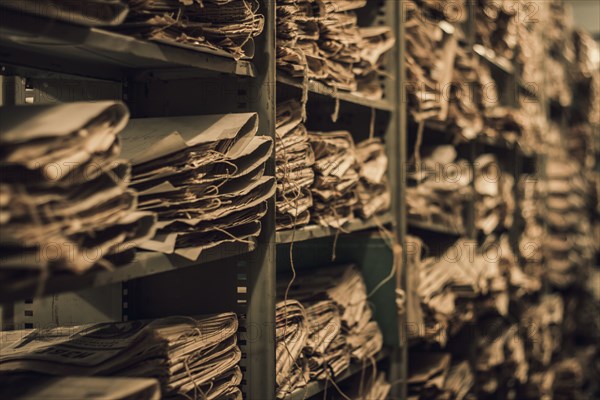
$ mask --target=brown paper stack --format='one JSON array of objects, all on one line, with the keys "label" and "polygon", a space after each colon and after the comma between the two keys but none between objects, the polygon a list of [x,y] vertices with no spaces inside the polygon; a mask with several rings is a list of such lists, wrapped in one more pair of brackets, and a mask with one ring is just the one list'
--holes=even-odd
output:
[{"label": "brown paper stack", "polygon": [[495,156],[491,154],[485,154],[478,157],[475,161],[475,227],[485,235],[489,235],[499,228],[508,228],[512,226],[515,207],[513,193],[514,181],[514,177],[500,167]]}]

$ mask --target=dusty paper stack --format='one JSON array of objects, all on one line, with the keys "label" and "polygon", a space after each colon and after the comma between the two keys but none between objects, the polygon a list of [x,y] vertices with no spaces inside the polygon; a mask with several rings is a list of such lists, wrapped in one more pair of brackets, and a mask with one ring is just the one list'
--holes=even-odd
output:
[{"label": "dusty paper stack", "polygon": [[274,177],[264,176],[266,162],[272,154],[273,142],[270,137],[257,135],[258,119],[255,113],[162,118],[133,119],[123,134],[123,153],[133,164],[133,177],[130,185],[140,193],[139,208],[157,213],[159,219],[157,235],[138,246],[143,249],[182,256],[190,260],[197,260],[202,251],[226,242],[241,242],[250,243],[261,231],[261,219],[266,213],[268,199],[274,195],[276,183]]},{"label": "dusty paper stack", "polygon": [[523,385],[528,379],[529,366],[526,358],[524,342],[518,330],[517,325],[511,325],[506,319],[495,316],[479,319],[476,346],[476,355],[475,367],[477,392],[480,397],[492,396],[502,388],[506,386],[508,381],[513,380]]},{"label": "dusty paper stack", "polygon": [[472,169],[466,160],[458,159],[455,147],[450,145],[444,145],[425,149],[417,170],[408,175],[409,186],[407,188],[407,196],[408,216],[415,219],[429,223],[434,223],[452,227],[457,230],[465,229],[463,214],[465,204],[472,192],[470,185],[472,177]]},{"label": "dusty paper stack", "polygon": [[24,12],[31,13],[64,21],[89,26],[116,25],[124,21],[128,12],[127,6],[119,0],[80,0],[76,1],[70,0],[19,0],[17,1],[5,1],[0,3],[0,7],[5,7]]},{"label": "dusty paper stack", "polygon": [[313,205],[313,198],[311,190],[315,177],[313,166],[315,159],[314,153],[310,144],[307,130],[302,121],[302,113],[301,104],[295,100],[289,100],[277,105],[276,126],[276,166],[277,188],[277,212],[276,217],[278,230],[299,227],[310,222],[310,210]]},{"label": "dusty paper stack", "polygon": [[515,206],[513,197],[514,177],[502,169],[495,156],[491,154],[485,154],[478,157],[475,161],[475,227],[485,235],[489,235],[498,229],[509,228],[513,222]]},{"label": "dusty paper stack", "polygon": [[129,114],[125,105],[115,102],[97,102],[93,103],[71,103],[48,106],[0,107],[0,138],[2,146],[0,165],[2,169],[0,199],[0,247],[3,256],[0,262],[0,280],[7,288],[20,279],[33,279],[62,271],[82,273],[96,266],[111,268],[118,262],[131,260],[136,245],[154,234],[156,217],[153,213],[137,211],[138,194],[126,187],[131,175],[131,167],[128,161],[120,159],[121,147],[119,133],[127,123]]},{"label": "dusty paper stack", "polygon": [[130,8],[130,12],[126,22],[120,26],[119,30],[125,33],[156,41],[182,46],[237,59],[254,57],[254,38],[262,33],[264,26],[264,16],[258,12],[260,7],[258,1],[250,0],[126,0]]},{"label": "dusty paper stack", "polygon": [[405,89],[408,97],[411,114],[416,121],[432,120],[445,121],[448,114],[448,87],[453,77],[453,69],[457,46],[454,27],[445,20],[435,22],[422,16],[426,15],[420,6],[408,0],[404,5],[405,9],[406,48],[407,82]]},{"label": "dusty paper stack", "polygon": [[449,97],[448,124],[448,129],[457,140],[465,141],[474,139],[483,129],[484,124],[483,115],[487,93],[489,86],[484,83],[480,80],[484,76],[479,75],[479,58],[471,53],[462,45],[457,48],[452,80],[449,91],[446,92]]},{"label": "dusty paper stack", "polygon": [[409,365],[408,388],[409,394],[408,399],[411,400],[447,399],[460,400],[464,399],[471,390],[474,385],[474,377],[468,362],[464,361],[451,364],[452,359],[451,355],[447,353],[410,351]]},{"label": "dusty paper stack", "polygon": [[546,164],[545,174],[547,178],[545,192],[546,220],[548,231],[548,235],[543,243],[543,252],[547,270],[546,275],[549,282],[558,287],[564,288],[583,281],[586,269],[591,265],[591,261],[594,254],[594,246],[587,207],[589,187],[580,173],[577,163],[567,158],[555,154]]},{"label": "dusty paper stack", "polygon": [[349,384],[345,384],[342,388],[343,395],[334,390],[330,390],[334,393],[326,398],[328,399],[339,400],[344,400],[348,398],[353,399],[376,400],[388,400],[392,385],[387,381],[384,372],[378,372],[376,368],[369,368],[369,369],[360,374],[356,375],[353,379],[351,377]]},{"label": "dusty paper stack", "polygon": [[307,341],[309,333],[307,322],[306,312],[302,304],[295,300],[287,300],[276,303],[276,370],[277,398],[282,399],[288,394],[297,389],[305,387],[310,379],[308,365],[305,359],[301,356]]},{"label": "dusty paper stack", "polygon": [[156,379],[138,378],[92,377],[51,377],[10,375],[8,376],[0,376],[0,398],[21,400],[50,399],[74,399],[83,400],[100,398],[118,400],[130,400],[141,399],[160,400],[160,388]]},{"label": "dusty paper stack", "polygon": [[[290,357],[295,356],[294,360],[301,372],[301,377],[319,381],[333,379],[348,368],[351,362],[367,362],[383,348],[383,337],[376,322],[372,320],[372,313],[367,303],[366,287],[361,275],[355,266],[343,266],[322,268],[296,279],[288,294],[288,298],[295,299],[293,303],[300,301],[304,307],[308,335],[293,343],[294,347],[289,351]],[[297,377],[289,380],[294,380],[296,386],[287,385],[285,393],[280,385],[280,393],[284,394],[299,388],[306,384]],[[287,288],[287,281],[279,284],[280,294]],[[303,344],[302,354],[298,355],[296,344]],[[288,309],[288,327],[293,316]],[[304,370],[305,364],[308,368],[308,376]],[[285,382],[283,375],[281,382]],[[292,371],[291,376],[296,372]]]},{"label": "dusty paper stack", "polygon": [[389,210],[391,205],[391,191],[387,176],[388,168],[388,160],[385,147],[380,138],[374,138],[363,141],[356,146],[356,154],[359,170],[358,170],[360,178],[356,189],[358,197],[358,202],[356,206],[356,213],[363,219],[369,219],[376,215]]},{"label": "dusty paper stack", "polygon": [[314,152],[315,158],[314,168],[316,173],[315,181],[311,190],[313,195],[314,203],[311,215],[312,221],[318,225],[340,228],[355,218],[354,210],[359,201],[357,193],[355,189],[359,182],[360,178],[357,168],[357,155],[352,135],[346,131],[336,131],[332,132],[309,132],[309,139]]},{"label": "dusty paper stack", "polygon": [[126,376],[156,378],[160,383],[163,397],[201,397],[209,399],[242,399],[239,387],[242,377],[238,364],[241,358],[241,352],[237,345],[237,317],[232,312],[198,319],[187,317],[175,317],[146,321],[107,323],[70,327],[63,327],[40,330],[2,332],[0,363],[0,373],[38,373],[50,375],[111,376]]},{"label": "dusty paper stack", "polygon": [[508,0],[502,0],[498,1],[490,0],[477,0],[475,7],[475,20],[476,42],[491,50],[497,55],[509,60],[513,59],[517,42],[517,24],[522,22],[518,20],[519,14],[514,1]]},{"label": "dusty paper stack", "polygon": [[363,7],[367,4],[367,0],[347,0],[343,1],[323,0],[305,0],[299,1],[277,0],[277,64],[278,68],[293,77],[305,79],[316,79],[335,89],[347,91],[371,99],[379,99],[383,97],[383,91],[378,79],[385,54],[392,49],[395,41],[391,28],[379,26],[362,28],[358,26],[358,20],[355,10]]}]

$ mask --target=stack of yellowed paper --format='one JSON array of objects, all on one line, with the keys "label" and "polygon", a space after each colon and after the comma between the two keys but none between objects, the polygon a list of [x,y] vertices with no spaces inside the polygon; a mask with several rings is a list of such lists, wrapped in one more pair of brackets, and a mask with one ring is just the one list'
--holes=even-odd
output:
[{"label": "stack of yellowed paper", "polygon": [[[295,361],[298,372],[291,371],[295,385],[288,385],[281,394],[289,393],[304,386],[307,379],[319,381],[333,379],[348,368],[352,362],[361,363],[367,362],[383,348],[383,336],[377,324],[372,318],[372,313],[367,303],[367,295],[365,283],[357,268],[351,265],[349,266],[330,266],[298,277],[288,294],[288,304],[303,304],[303,315],[306,333],[298,343],[302,343],[301,354],[297,353],[296,346],[287,345],[290,355],[296,356]],[[288,324],[294,324],[293,319],[298,314],[293,307],[292,311],[288,310]],[[287,282],[281,281],[278,286],[278,293],[283,294],[287,287]],[[283,302],[278,304],[278,310],[283,308]],[[284,321],[283,317],[277,320]]]},{"label": "stack of yellowed paper", "polygon": [[448,88],[452,80],[454,63],[457,45],[457,39],[455,35],[455,28],[448,22],[444,20],[434,23],[427,18],[420,4],[412,1],[403,2],[403,8],[405,9],[406,51],[407,82],[405,88],[408,99],[411,114],[416,121],[432,120],[445,121],[448,115]]},{"label": "stack of yellowed paper", "polygon": [[93,103],[71,103],[47,106],[0,107],[0,139],[2,144],[1,165],[0,244],[3,257],[0,263],[1,284],[10,285],[17,279],[50,274],[60,271],[82,273],[96,266],[113,267],[118,255],[124,260],[132,256],[135,246],[154,234],[156,217],[152,212],[137,212],[138,194],[127,188],[131,173],[130,161],[122,159],[119,133],[127,123],[129,115],[126,105],[116,102],[97,102]]},{"label": "stack of yellowed paper", "polygon": [[458,159],[455,147],[450,144],[427,149],[423,153],[423,157],[416,169],[408,174],[407,200],[408,212],[409,217],[428,223],[434,223],[452,227],[457,230],[461,230],[465,227],[463,214],[465,205],[472,192],[470,185],[472,178],[472,172],[471,167],[466,160]]},{"label": "stack of yellowed paper", "polygon": [[314,206],[311,217],[316,224],[335,228],[341,228],[355,218],[354,209],[358,203],[356,188],[360,178],[357,168],[357,156],[354,142],[351,134],[346,131],[336,131],[332,132],[309,132],[309,139],[315,155],[315,162],[314,167],[316,174],[315,182],[312,188]]},{"label": "stack of yellowed paper", "polygon": [[475,161],[475,227],[486,235],[488,235],[500,228],[507,228],[512,227],[515,207],[513,191],[514,189],[514,177],[499,164],[495,156],[491,154],[485,154],[478,157]]},{"label": "stack of yellowed paper", "polygon": [[236,315],[231,312],[202,318],[174,317],[148,321],[120,322],[24,331],[2,332],[0,360],[0,374],[17,373],[39,373],[48,375],[115,376],[145,377],[158,379],[164,398],[173,396],[214,399],[242,399],[239,387],[242,377],[238,364],[241,358],[241,352],[237,345],[237,334],[238,323]]},{"label": "stack of yellowed paper", "polygon": [[386,379],[384,372],[378,372],[376,368],[369,368],[364,372],[355,376],[350,383],[345,385],[342,387],[343,395],[336,392],[332,398],[336,400],[341,400],[347,397],[353,399],[384,400],[388,399],[392,386]]},{"label": "stack of yellowed paper", "polygon": [[372,99],[379,99],[383,97],[383,90],[379,81],[385,54],[392,49],[395,41],[391,28],[383,26],[371,27],[359,27],[356,11],[367,4],[366,0],[347,0],[343,1],[321,0],[304,0],[300,1],[277,0],[277,67],[291,77],[302,79],[313,79],[321,81],[332,88],[352,92],[357,95]]},{"label": "stack of yellowed paper", "polygon": [[32,377],[25,375],[10,375],[8,376],[0,376],[0,397],[5,399],[26,400],[61,399],[69,399],[88,400],[101,398],[119,400],[133,400],[137,399],[160,400],[160,388],[158,383],[155,379],[139,378],[95,377],[42,377],[38,376]]},{"label": "stack of yellowed paper", "polygon": [[277,303],[276,308],[276,370],[277,398],[283,398],[288,394],[299,388],[305,387],[309,380],[308,367],[304,358],[301,356],[309,334],[306,318],[306,313],[302,304],[295,300],[288,300]]},{"label": "stack of yellowed paper", "polygon": [[273,142],[270,137],[257,135],[258,125],[257,115],[253,113],[235,114],[143,119],[132,120],[123,133],[123,153],[133,164],[133,175],[130,185],[139,192],[139,208],[157,213],[159,219],[157,234],[151,239],[139,244],[140,248],[168,254],[176,254],[191,260],[197,260],[202,251],[226,242],[251,242],[261,231],[261,219],[267,212],[267,202],[275,193],[275,178],[264,175],[266,162],[272,156]]},{"label": "stack of yellowed paper", "polygon": [[315,159],[306,128],[302,122],[302,111],[300,103],[295,100],[289,100],[277,105],[276,130],[276,166],[277,188],[277,229],[289,229],[302,226],[310,222],[310,210],[313,204],[312,193],[310,189],[314,182],[314,173],[313,166]]},{"label": "stack of yellowed paper", "polygon": [[5,1],[0,3],[0,7],[5,7],[14,9],[20,11],[39,15],[45,17],[88,26],[117,25],[124,21],[128,12],[127,6],[120,0],[80,0],[76,1],[70,0],[20,0],[16,1]]},{"label": "stack of yellowed paper", "polygon": [[475,377],[467,361],[463,361],[451,364],[452,358],[450,354],[446,353],[441,353],[431,352],[411,352],[409,363],[409,377],[408,381],[409,399],[415,400],[444,399],[462,400],[470,393],[475,383]]},{"label": "stack of yellowed paper", "polygon": [[358,196],[358,203],[356,209],[358,215],[364,219],[369,219],[373,216],[389,210],[391,203],[391,191],[387,176],[388,168],[388,160],[385,147],[382,141],[378,138],[373,138],[359,143],[356,147],[356,153],[358,165],[358,170],[360,178],[356,189]]},{"label": "stack of yellowed paper", "polygon": [[261,34],[264,28],[264,17],[260,12],[259,1],[252,0],[128,0],[130,12],[126,22],[118,28],[123,32],[156,41],[197,49],[205,52],[232,57],[236,59],[247,58],[253,58],[255,50],[254,43],[254,38]]}]

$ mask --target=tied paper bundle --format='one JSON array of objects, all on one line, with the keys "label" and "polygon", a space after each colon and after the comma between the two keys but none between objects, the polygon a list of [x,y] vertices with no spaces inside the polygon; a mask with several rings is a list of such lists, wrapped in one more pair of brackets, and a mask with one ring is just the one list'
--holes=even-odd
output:
[{"label": "tied paper bundle", "polygon": [[[301,302],[306,310],[306,321],[308,329],[308,336],[304,344],[302,355],[297,360],[298,365],[308,365],[310,380],[331,380],[338,376],[350,366],[351,362],[363,363],[371,360],[383,348],[383,336],[376,322],[372,320],[372,313],[367,303],[366,287],[362,277],[354,265],[349,266],[329,267],[316,270],[309,275],[297,277],[287,296]],[[304,385],[301,381],[302,385],[288,388],[287,394]],[[279,289],[286,290],[287,282],[280,282]]]},{"label": "tied paper bundle", "polygon": [[314,204],[311,217],[313,222],[319,225],[340,229],[355,218],[354,209],[357,205],[359,200],[355,189],[359,182],[360,177],[357,168],[357,155],[352,135],[346,131],[336,131],[332,132],[309,132],[309,139],[315,155],[315,162],[314,166],[316,177],[312,189]]},{"label": "tied paper bundle", "polygon": [[65,328],[60,327],[44,330],[2,332],[0,363],[0,373],[37,373],[49,375],[108,376],[125,376],[157,378],[161,386],[163,397],[200,397],[208,399],[241,399],[241,393],[238,387],[242,378],[238,364],[241,358],[241,352],[237,345],[237,317],[232,312],[198,319],[187,317],[176,317],[146,321],[95,324]]},{"label": "tied paper bundle", "polygon": [[275,179],[264,175],[266,162],[272,154],[273,142],[270,137],[257,135],[258,125],[257,115],[252,113],[164,118],[134,119],[123,133],[124,143],[123,151],[133,163],[133,177],[130,185],[140,192],[139,208],[156,212],[159,218],[157,234],[151,239],[140,244],[139,248],[169,254],[175,254],[196,261],[203,251],[226,242],[239,242],[251,244],[261,231],[260,219],[266,214],[267,200],[275,194]]},{"label": "tied paper bundle", "polygon": [[276,166],[277,188],[277,230],[290,229],[304,225],[310,222],[310,209],[313,204],[312,193],[310,189],[313,185],[315,175],[312,167],[315,159],[306,128],[302,122],[302,111],[300,103],[295,100],[290,100],[277,105],[276,128]]},{"label": "tied paper bundle", "polygon": [[458,47],[456,55],[452,81],[449,93],[448,129],[457,140],[464,141],[474,139],[483,129],[484,124],[483,115],[485,96],[487,94],[487,86],[480,81],[479,68],[479,60],[475,55],[471,54],[463,47]]},{"label": "tied paper bundle", "polygon": [[521,21],[518,20],[518,8],[514,6],[516,2],[509,0],[477,0],[475,7],[475,26],[476,42],[488,49],[493,51],[497,55],[509,60],[513,59],[517,42],[517,26]]},{"label": "tied paper bundle", "polygon": [[89,26],[117,25],[124,21],[128,12],[127,6],[119,0],[17,0],[15,1],[5,1],[0,3],[0,7],[5,7],[42,16],[46,18],[52,18],[68,22]]},{"label": "tied paper bundle", "polygon": [[160,400],[160,387],[155,379],[138,378],[92,377],[44,377],[36,376],[32,377],[15,375],[9,376],[0,376],[0,397],[4,399],[20,399],[24,400],[41,399],[94,399],[133,400],[137,399]]},{"label": "tied paper bundle", "polygon": [[125,105],[115,102],[98,102],[94,103],[72,103],[48,106],[0,107],[0,142],[2,146],[0,157],[1,174],[0,179],[0,247],[3,256],[0,262],[0,274],[3,285],[11,286],[17,280],[64,271],[82,273],[97,265],[107,268],[132,259],[135,246],[153,235],[156,217],[153,213],[137,212],[138,194],[126,188],[132,172],[129,162],[119,158],[121,150],[119,133],[127,123],[129,114]]},{"label": "tied paper bundle", "polygon": [[160,42],[182,46],[220,55],[232,57],[236,59],[247,59],[255,57],[254,38],[261,34],[264,28],[264,16],[258,12],[260,7],[258,0],[127,0],[130,7],[130,12],[126,22],[120,26],[119,30],[125,33]]},{"label": "tied paper bundle", "polygon": [[382,99],[383,90],[378,80],[386,53],[392,49],[395,42],[391,28],[382,26],[360,28],[355,10],[363,7],[367,4],[367,0],[305,0],[299,1],[277,0],[277,67],[293,78],[316,79],[337,90],[348,91],[360,96],[372,99]]},{"label": "tied paper bundle", "polygon": [[407,196],[408,216],[415,219],[429,223],[435,223],[453,227],[458,230],[464,229],[463,213],[465,204],[472,192],[470,185],[472,177],[472,171],[467,161],[462,159],[457,160],[457,153],[455,147],[450,145],[444,145],[426,150],[423,158],[418,166],[418,170],[408,175],[409,185],[407,189]]},{"label": "tied paper bundle", "polygon": [[502,169],[494,155],[490,154],[485,154],[478,157],[475,161],[475,227],[485,235],[489,235],[498,229],[507,228],[512,227],[515,207],[513,194],[514,182],[514,177]]},{"label": "tied paper bundle", "polygon": [[416,121],[434,120],[445,121],[448,115],[448,97],[445,93],[453,77],[453,69],[457,46],[457,42],[452,25],[443,20],[437,23],[423,17],[423,11],[421,7],[408,0],[406,6],[406,51],[407,81],[411,83],[406,86],[406,90],[411,114]]},{"label": "tied paper bundle", "polygon": [[589,187],[580,173],[580,168],[576,162],[568,158],[555,154],[546,162],[546,188],[545,192],[546,220],[548,234],[543,243],[543,252],[546,265],[546,277],[551,284],[562,288],[567,287],[584,280],[585,271],[592,262],[595,246],[593,242],[591,225],[589,221],[588,205]]},{"label": "tied paper bundle", "polygon": [[524,343],[516,325],[512,325],[505,319],[496,316],[492,316],[479,321],[476,345],[476,358],[475,365],[477,384],[477,391],[481,398],[492,396],[502,388],[506,386],[508,382],[513,380],[521,384],[525,384],[528,378],[529,366],[526,359]]},{"label": "tied paper bundle", "polygon": [[356,147],[356,155],[359,167],[359,174],[360,178],[356,189],[358,197],[358,202],[356,206],[357,214],[363,219],[369,219],[376,215],[389,210],[391,205],[391,189],[387,178],[388,162],[385,146],[379,138],[373,138],[359,143]]},{"label": "tied paper bundle", "polygon": [[276,308],[276,370],[277,398],[282,399],[288,394],[297,389],[305,387],[310,378],[306,361],[301,357],[304,346],[306,345],[309,334],[307,323],[306,311],[302,304],[295,300],[288,300],[277,303]]},{"label": "tied paper bundle", "polygon": [[348,389],[343,388],[344,395],[335,392],[332,399],[341,400],[349,398],[352,399],[377,400],[388,400],[392,385],[387,381],[384,372],[380,372],[378,373],[376,368],[370,368],[370,371],[367,371],[354,378]]},{"label": "tied paper bundle", "polygon": [[409,375],[408,380],[409,400],[430,400],[445,399],[460,400],[464,399],[471,390],[475,382],[475,378],[468,363],[464,361],[451,365],[451,355],[446,353],[426,352],[428,353],[411,352],[409,363]]}]

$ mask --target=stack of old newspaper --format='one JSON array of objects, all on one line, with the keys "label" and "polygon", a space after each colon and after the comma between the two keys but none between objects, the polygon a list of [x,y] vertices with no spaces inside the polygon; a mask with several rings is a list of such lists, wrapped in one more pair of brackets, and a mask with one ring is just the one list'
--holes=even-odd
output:
[{"label": "stack of old newspaper", "polygon": [[356,145],[356,154],[359,168],[358,170],[360,178],[356,189],[358,197],[358,203],[356,209],[358,215],[365,220],[390,209],[391,203],[391,191],[387,176],[388,168],[388,160],[385,147],[380,138],[372,138],[364,141]]},{"label": "stack of old newspaper", "polygon": [[120,322],[24,331],[3,332],[0,357],[0,374],[37,373],[50,375],[115,376],[149,377],[158,379],[164,397],[172,396],[213,399],[241,399],[239,387],[242,377],[238,364],[241,358],[241,352],[237,345],[237,317],[233,312],[201,318],[174,317],[149,321]]},{"label": "stack of old newspaper", "polygon": [[409,185],[407,189],[407,195],[408,215],[414,219],[430,223],[435,223],[452,227],[456,230],[461,230],[465,227],[463,214],[465,204],[472,192],[470,185],[472,178],[471,168],[466,160],[458,159],[455,147],[450,144],[427,149],[423,153],[423,157],[417,168],[408,175]]},{"label": "stack of old newspaper", "polygon": [[301,104],[295,100],[289,100],[277,105],[276,128],[276,166],[277,188],[277,229],[288,229],[305,225],[310,222],[310,209],[313,204],[312,193],[310,189],[314,182],[314,173],[313,166],[315,159],[306,128],[302,122],[302,115]]},{"label": "stack of old newspaper", "polygon": [[490,234],[499,228],[508,228],[512,226],[515,207],[513,194],[514,182],[514,178],[508,171],[504,170],[498,162],[495,156],[491,154],[485,154],[478,157],[475,161],[475,227],[486,235]]},{"label": "stack of old newspaper", "polygon": [[130,163],[122,159],[119,133],[127,123],[129,114],[126,106],[119,102],[71,103],[47,106],[0,107],[0,139],[2,144],[1,165],[0,225],[2,232],[0,243],[2,258],[0,262],[0,281],[7,287],[17,279],[62,271],[82,273],[97,265],[109,268],[114,265],[118,254],[123,261],[125,253],[131,256],[135,246],[154,234],[156,216],[150,212],[137,212],[138,194],[126,187],[132,173]]},{"label": "stack of old newspaper", "polygon": [[449,353],[411,351],[409,361],[408,382],[409,400],[449,399],[460,400],[465,398],[470,392],[475,383],[475,378],[467,361],[461,361],[451,364],[452,358]]},{"label": "stack of old newspaper", "polygon": [[254,38],[263,32],[264,24],[264,17],[259,11],[259,2],[251,0],[190,0],[184,1],[176,0],[126,0],[130,8],[130,12],[126,22],[119,27],[121,31],[148,39],[192,48],[211,53],[233,57],[237,59],[244,58],[252,58],[255,52],[254,43]]},{"label": "stack of old newspaper", "polygon": [[448,21],[444,20],[435,23],[427,17],[421,5],[412,1],[407,1],[402,5],[405,10],[406,48],[407,83],[405,87],[408,98],[411,114],[416,121],[432,120],[445,121],[448,114],[448,97],[446,93],[453,76],[453,70],[457,44],[455,29]]},{"label": "stack of old newspaper", "polygon": [[[310,380],[331,380],[347,369],[352,361],[362,363],[376,355],[383,348],[383,337],[377,323],[372,320],[372,313],[367,303],[366,285],[356,266],[344,266],[323,268],[297,278],[288,294],[288,305],[287,326],[290,331],[287,335],[296,335],[301,339],[294,341],[281,339],[277,346],[283,351],[278,353],[278,365],[287,359],[295,356],[293,368],[288,368],[288,377],[281,376],[281,382],[295,382],[284,386],[280,382],[279,394],[282,396],[304,386]],[[287,283],[282,281],[279,286],[281,294],[287,289]],[[278,314],[285,311],[285,302],[278,305]],[[285,314],[278,318],[279,323],[285,321]],[[300,354],[296,347],[302,345]],[[303,330],[303,334],[291,332]],[[301,302],[302,313],[298,310]]]},{"label": "stack of old newspaper", "polygon": [[316,157],[314,166],[316,177],[312,190],[314,201],[314,207],[311,217],[316,224],[336,228],[340,228],[355,218],[354,209],[358,203],[358,197],[355,189],[360,178],[357,168],[357,156],[354,142],[351,134],[346,131],[336,131],[332,132],[309,132],[309,139]]},{"label": "stack of old newspaper", "polygon": [[191,260],[197,260],[203,251],[225,242],[253,243],[251,239],[257,237],[261,230],[260,220],[267,210],[267,200],[275,194],[275,178],[264,175],[266,162],[272,156],[273,142],[270,137],[257,135],[258,125],[257,115],[252,113],[163,118],[133,119],[123,133],[123,153],[133,164],[133,177],[130,185],[140,193],[139,208],[158,213],[158,233],[151,239],[139,244],[140,248],[170,254],[176,254]]},{"label": "stack of old newspaper", "polygon": [[347,0],[343,1],[323,0],[277,0],[277,67],[292,77],[318,80],[333,88],[351,92],[372,99],[380,99],[384,94],[378,79],[385,55],[393,46],[395,42],[391,28],[382,26],[359,28],[356,11],[367,4],[367,0]]}]

